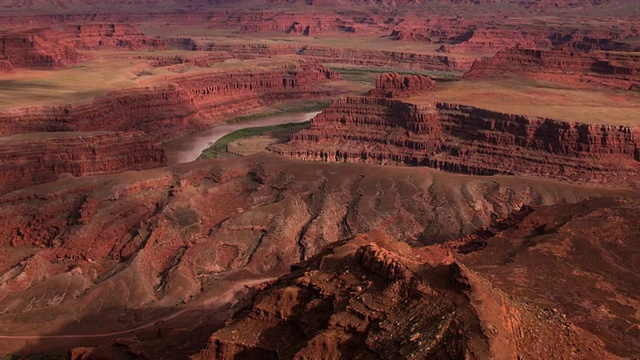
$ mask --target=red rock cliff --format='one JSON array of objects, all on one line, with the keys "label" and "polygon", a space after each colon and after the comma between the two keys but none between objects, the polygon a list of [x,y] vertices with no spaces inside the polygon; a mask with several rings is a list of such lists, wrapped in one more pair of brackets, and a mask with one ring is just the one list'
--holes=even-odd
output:
[{"label": "red rock cliff", "polygon": [[303,63],[295,65],[285,65],[269,69],[251,69],[229,72],[200,72],[189,75],[182,75],[164,79],[159,84],[153,83],[146,87],[134,88],[113,92],[90,103],[71,106],[17,109],[0,112],[0,135],[9,135],[19,133],[57,131],[94,131],[98,130],[117,131],[143,130],[154,140],[167,139],[191,131],[209,127],[233,115],[282,100],[310,98],[329,95],[330,91],[318,87],[318,83],[339,75],[319,65]]},{"label": "red rock cliff", "polygon": [[588,82],[621,89],[630,89],[640,84],[640,55],[619,53],[589,53],[581,51],[549,50],[513,49],[498,52],[494,57],[488,59],[476,61],[470,71],[466,74],[464,78],[475,79],[504,74],[509,72],[518,74],[529,75],[547,80]]},{"label": "red rock cliff", "polygon": [[79,56],[76,52],[73,45],[59,39],[56,33],[46,30],[31,30],[27,31],[10,33],[0,33],[0,60],[8,61],[13,67],[20,68],[57,69],[67,67],[77,63]]},{"label": "red rock cliff", "polygon": [[94,50],[99,49],[119,49],[142,50],[167,50],[168,48],[164,40],[147,37],[134,26],[126,23],[108,23],[104,24],[99,23],[72,25],[65,26],[60,35],[73,41],[78,48]]},{"label": "red rock cliff", "polygon": [[368,97],[351,97],[338,100],[312,120],[312,126],[293,135],[290,142],[273,146],[273,150],[281,154],[305,160],[360,162],[387,164],[425,165],[448,171],[482,175],[505,174],[542,176],[572,181],[611,184],[622,186],[637,186],[640,172],[640,131],[637,127],[582,124],[494,112],[469,106],[443,103],[420,106],[396,100]]},{"label": "red rock cliff", "polygon": [[111,133],[103,132],[100,133],[42,133],[18,135],[0,139],[0,194],[24,187],[54,180],[61,174],[70,174],[80,176],[115,173],[130,170],[142,170],[166,165],[166,158],[163,151],[147,139],[146,135],[142,132]]},{"label": "red rock cliff", "polygon": [[379,75],[376,79],[376,87],[368,93],[372,96],[378,96],[390,98],[406,96],[423,91],[434,89],[436,84],[435,81],[426,76],[416,75],[412,75],[402,76],[396,73],[386,73]]}]

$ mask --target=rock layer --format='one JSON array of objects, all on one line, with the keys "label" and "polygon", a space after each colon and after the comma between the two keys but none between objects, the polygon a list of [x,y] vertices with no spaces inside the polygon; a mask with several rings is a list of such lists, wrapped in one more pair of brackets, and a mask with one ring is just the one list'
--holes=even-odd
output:
[{"label": "rock layer", "polygon": [[608,53],[556,50],[545,50],[515,49],[498,52],[493,58],[475,62],[471,70],[464,75],[466,79],[475,79],[511,73],[533,76],[537,78],[554,81],[591,83],[621,89],[631,89],[640,85],[640,56],[632,53]]},{"label": "rock layer", "polygon": [[78,49],[98,50],[99,49],[118,49],[141,50],[167,50],[169,49],[164,40],[150,38],[141,33],[134,25],[118,23],[93,23],[89,24],[71,25],[65,26],[60,35],[67,39],[71,39]]},{"label": "rock layer", "polygon": [[380,75],[376,79],[376,84],[375,88],[369,92],[369,96],[375,96],[391,98],[407,96],[427,90],[433,90],[435,87],[435,81],[426,76],[416,75],[401,76],[396,73],[385,73]]},{"label": "rock layer", "polygon": [[75,47],[70,43],[60,40],[56,34],[45,30],[28,30],[30,31],[0,33],[0,61],[11,63],[3,67],[50,69],[66,68],[77,63],[81,56],[75,51]]},{"label": "rock layer", "polygon": [[192,74],[169,77],[147,86],[115,91],[86,104],[65,106],[15,109],[0,112],[0,134],[5,136],[20,133],[58,131],[120,131],[141,130],[146,132],[153,141],[171,138],[187,132],[207,128],[240,113],[283,100],[312,98],[330,95],[332,90],[323,90],[318,84],[330,78],[336,78],[340,75],[314,63],[304,63],[278,66],[270,69],[253,68],[241,71],[218,72],[204,71]]},{"label": "rock layer", "polygon": [[432,54],[419,52],[358,48],[336,47],[313,45],[289,45],[253,43],[245,43],[241,44],[233,43],[198,41],[190,39],[179,38],[170,40],[169,43],[178,44],[179,48],[191,50],[212,51],[226,53],[237,59],[252,59],[265,56],[284,55],[298,55],[313,61],[324,63],[352,65],[371,67],[397,68],[452,72],[462,72],[470,70],[476,57],[459,57],[454,55],[434,53]]},{"label": "rock layer", "polygon": [[272,149],[278,153],[299,159],[338,162],[364,162],[369,163],[423,165],[449,171],[481,175],[505,174],[542,176],[571,181],[637,187],[640,170],[640,128],[629,126],[590,125],[501,113],[463,105],[440,103],[429,105],[416,105],[398,100],[369,97],[351,97],[338,100],[312,120],[311,127],[292,135],[290,143],[273,145]]},{"label": "rock layer", "polygon": [[0,194],[27,186],[55,180],[62,174],[68,174],[78,176],[115,173],[130,170],[141,170],[166,165],[166,158],[163,151],[152,143],[143,132],[111,133],[40,133],[0,138],[0,168],[2,175],[0,179]]}]

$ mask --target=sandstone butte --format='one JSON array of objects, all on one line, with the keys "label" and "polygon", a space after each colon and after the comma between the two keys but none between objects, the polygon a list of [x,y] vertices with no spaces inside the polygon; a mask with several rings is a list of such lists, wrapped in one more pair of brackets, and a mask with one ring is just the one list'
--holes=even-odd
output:
[{"label": "sandstone butte", "polygon": [[[377,79],[378,88],[368,97],[348,97],[337,100],[313,119],[311,127],[292,135],[289,143],[272,145],[272,151],[297,159],[336,162],[359,162],[379,164],[399,164],[427,166],[442,170],[475,175],[490,175],[499,174],[540,176],[581,183],[614,184],[625,187],[637,188],[640,184],[640,128],[633,126],[619,126],[584,124],[495,112],[475,107],[448,103],[434,103],[430,105],[416,105],[402,100],[379,97],[379,93],[388,93],[390,86],[396,85],[399,92],[405,91],[405,86],[398,76],[384,74]],[[389,77],[398,81],[388,81]]]},{"label": "sandstone butte", "polygon": [[[39,352],[73,346],[76,358],[117,358],[126,354],[146,358],[169,359],[194,354],[194,358],[290,357],[296,354],[315,357],[332,352],[392,358],[422,352],[454,356],[461,354],[518,354],[522,357],[541,358],[546,354],[582,359],[622,357],[640,350],[636,334],[637,313],[622,305],[639,297],[633,284],[638,281],[632,258],[638,251],[638,192],[613,192],[545,180],[511,177],[476,177],[443,173],[431,169],[299,162],[265,154],[236,160],[202,161],[176,167],[94,177],[70,178],[13,192],[0,198],[0,249],[9,256],[0,258],[3,281],[0,285],[1,333],[27,334],[52,328],[54,334],[67,335],[126,330],[148,323],[149,327],[98,341],[83,338],[0,341],[2,350],[17,351],[26,344]],[[280,277],[277,281],[255,288],[256,295],[238,299],[238,307],[249,305],[222,329],[228,291],[243,293],[235,284],[257,283]],[[538,205],[585,201],[576,205],[542,206]],[[384,228],[386,234],[361,235]]]},{"label": "sandstone butte", "polygon": [[401,76],[396,73],[385,73],[376,78],[375,88],[369,92],[369,96],[373,96],[390,98],[407,96],[424,91],[435,89],[436,83],[435,81],[428,77],[419,75],[413,75]]}]

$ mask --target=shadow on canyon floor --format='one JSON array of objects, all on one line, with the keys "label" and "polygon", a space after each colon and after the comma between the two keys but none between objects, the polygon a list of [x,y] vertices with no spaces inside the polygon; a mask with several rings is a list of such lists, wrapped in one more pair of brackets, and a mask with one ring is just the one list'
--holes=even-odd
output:
[{"label": "shadow on canyon floor", "polygon": [[[117,331],[104,322],[105,318],[123,317],[123,309],[108,309],[68,324],[57,331],[35,334],[26,334],[24,339],[3,339],[0,334],[0,351],[6,354],[4,359],[42,360],[47,359],[67,359],[73,354],[79,355],[86,351],[91,351],[91,358],[120,360],[145,358],[154,359],[185,359],[205,348],[211,334],[218,329],[240,309],[248,304],[252,296],[251,292],[240,290],[235,293],[233,297],[238,303],[228,303],[222,306],[183,305],[171,308],[152,308],[124,311],[126,320],[136,324]],[[40,334],[47,337],[38,338]]]}]

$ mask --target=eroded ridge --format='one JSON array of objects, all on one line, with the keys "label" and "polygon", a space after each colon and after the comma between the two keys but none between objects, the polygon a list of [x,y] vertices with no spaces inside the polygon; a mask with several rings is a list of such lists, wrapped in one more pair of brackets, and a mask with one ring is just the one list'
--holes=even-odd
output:
[{"label": "eroded ridge", "polygon": [[[344,244],[335,245],[307,263],[298,265],[294,271],[256,294],[251,305],[225,327],[212,335],[206,349],[190,358],[195,359],[217,358],[222,359],[258,357],[268,359],[293,358],[316,358],[328,353],[360,358],[456,359],[461,357],[488,358],[500,355],[539,358],[546,356],[585,359],[596,356],[606,359],[616,358],[599,346],[592,335],[577,331],[559,313],[540,308],[508,295],[462,264],[450,261],[445,253],[436,258],[434,251],[427,263],[420,261],[416,251],[377,232],[359,235]],[[550,344],[541,348],[536,341]]]}]

